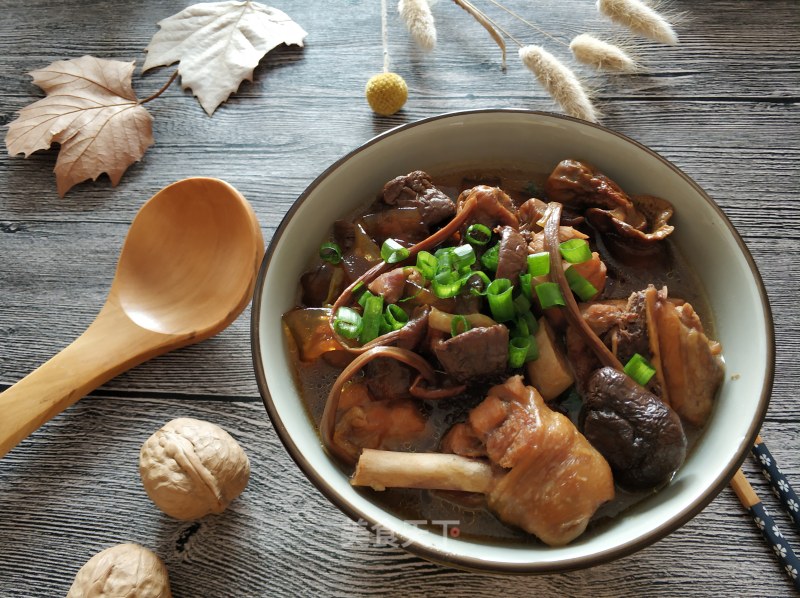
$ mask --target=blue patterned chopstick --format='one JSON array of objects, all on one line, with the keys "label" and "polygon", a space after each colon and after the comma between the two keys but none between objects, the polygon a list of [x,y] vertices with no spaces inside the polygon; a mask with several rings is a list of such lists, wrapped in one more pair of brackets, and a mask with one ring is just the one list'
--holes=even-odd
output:
[{"label": "blue patterned chopstick", "polygon": [[800,561],[793,551],[788,541],[780,531],[740,469],[734,476],[731,484],[739,499],[752,515],[754,521],[765,539],[770,546],[797,590],[800,591]]},{"label": "blue patterned chopstick", "polygon": [[751,450],[760,468],[777,496],[794,522],[795,526],[800,530],[800,500],[784,475],[779,468],[776,461],[767,448],[760,436],[758,436],[755,444]]}]

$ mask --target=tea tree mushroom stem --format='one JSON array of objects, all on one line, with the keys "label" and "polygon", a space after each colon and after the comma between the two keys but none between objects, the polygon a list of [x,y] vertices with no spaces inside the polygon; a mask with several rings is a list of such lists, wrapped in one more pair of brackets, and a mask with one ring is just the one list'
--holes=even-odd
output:
[{"label": "tea tree mushroom stem", "polygon": [[494,482],[492,467],[487,463],[453,454],[431,453],[413,453],[363,449],[350,483],[355,486],[367,486],[379,491],[389,488],[413,488],[488,493]]}]

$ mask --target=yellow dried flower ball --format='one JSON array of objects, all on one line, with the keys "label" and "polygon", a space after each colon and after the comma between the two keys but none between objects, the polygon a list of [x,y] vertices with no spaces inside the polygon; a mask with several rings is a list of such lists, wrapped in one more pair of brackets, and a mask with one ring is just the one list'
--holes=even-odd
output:
[{"label": "yellow dried flower ball", "polygon": [[399,74],[389,72],[375,75],[371,77],[367,83],[365,92],[367,101],[374,112],[383,116],[389,116],[394,114],[401,109],[407,100],[408,92],[407,86],[403,78]]}]

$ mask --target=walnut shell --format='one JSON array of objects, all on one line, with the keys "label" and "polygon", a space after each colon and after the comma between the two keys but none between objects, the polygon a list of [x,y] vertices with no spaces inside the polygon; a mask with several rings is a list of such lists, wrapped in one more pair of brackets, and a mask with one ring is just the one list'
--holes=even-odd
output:
[{"label": "walnut shell", "polygon": [[98,598],[108,596],[124,596],[132,598],[171,598],[167,568],[159,557],[148,549],[134,543],[126,543],[110,547],[94,555],[79,570],[72,585],[68,591],[67,598]]},{"label": "walnut shell", "polygon": [[177,519],[186,520],[196,519],[212,513],[221,513],[243,490],[248,482],[250,470],[248,458],[237,442],[225,431],[217,425],[205,421],[188,418],[178,418],[167,423],[144,443],[140,451],[139,469],[144,487],[153,502],[165,513]]}]

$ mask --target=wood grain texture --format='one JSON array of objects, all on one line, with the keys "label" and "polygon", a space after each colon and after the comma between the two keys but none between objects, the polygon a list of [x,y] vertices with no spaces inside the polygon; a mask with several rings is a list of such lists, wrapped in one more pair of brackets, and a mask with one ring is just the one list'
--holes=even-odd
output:
[{"label": "wood grain texture", "polygon": [[[95,552],[116,542],[135,541],[152,548],[167,562],[176,596],[553,596],[791,595],[792,587],[729,488],[683,528],[637,554],[593,569],[557,575],[518,578],[466,573],[429,563],[397,548],[379,546],[318,493],[289,458],[269,422],[258,395],[249,351],[249,310],[217,337],[149,362],[113,380],[45,426],[0,461],[0,593],[1,597],[64,595],[79,567]],[[25,160],[0,154],[0,389],[15,382],[73,340],[91,322],[106,297],[126,228],[142,203],[167,183],[191,175],[216,176],[230,182],[252,202],[268,242],[290,204],[322,170],[375,135],[401,124],[452,110],[482,108],[556,108],[510,51],[508,71],[501,73],[499,52],[483,30],[451,1],[434,5],[440,42],[432,55],[417,52],[393,10],[388,21],[392,68],[404,75],[411,92],[405,109],[393,117],[374,117],[362,97],[365,81],[382,68],[379,2],[287,0],[277,4],[310,33],[305,48],[279,47],[265,57],[249,81],[209,119],[191,94],[176,85],[146,107],[153,115],[155,144],[113,189],[106,178],[76,186],[64,199],[57,198],[53,173],[55,151],[37,153]],[[577,68],[592,88],[607,125],[656,150],[691,176],[717,201],[740,232],[761,270],[773,309],[778,349],[774,392],[762,433],[785,473],[800,486],[799,319],[797,310],[800,222],[796,191],[800,172],[800,9],[795,1],[673,0],[669,8],[688,13],[677,29],[682,44],[673,48],[642,41],[637,47],[645,70],[635,75],[605,78]],[[0,32],[0,124],[7,125],[20,109],[43,95],[26,74],[51,62],[86,55],[141,62],[157,23],[192,1],[4,0]],[[136,468],[140,444],[163,423],[177,416],[197,417],[218,423],[240,441],[250,457],[253,471],[249,487],[224,515],[186,524],[161,515],[143,492]],[[566,42],[577,30],[613,34],[615,28],[597,19],[590,0],[529,4],[521,0],[507,1]],[[800,540],[749,458],[744,472],[796,547]],[[515,23],[490,3],[475,1],[527,43],[540,43],[564,59],[567,49]],[[173,70],[169,67],[134,76],[134,90],[143,98],[161,86]]]}]

